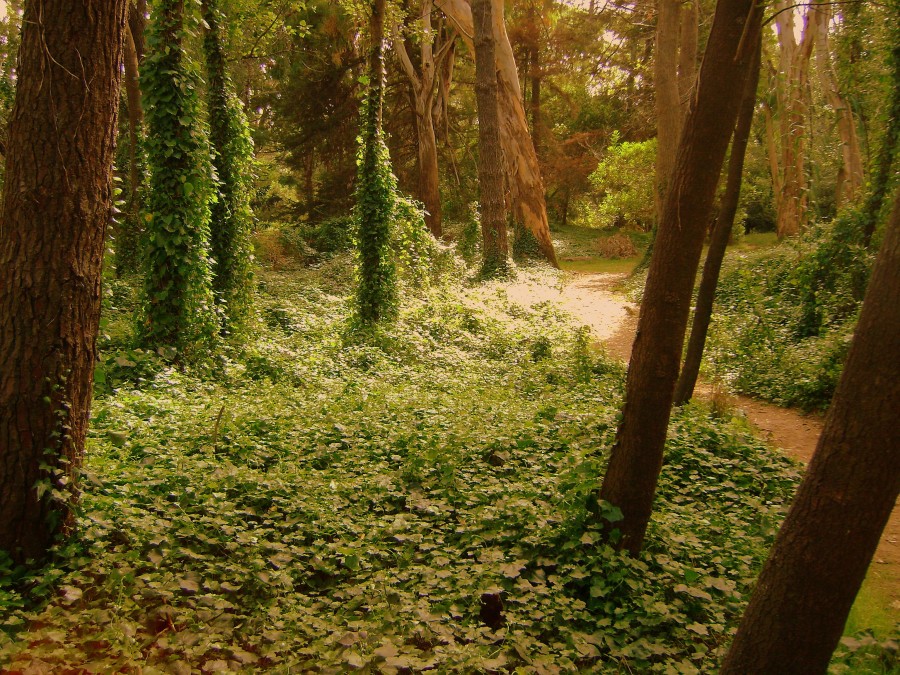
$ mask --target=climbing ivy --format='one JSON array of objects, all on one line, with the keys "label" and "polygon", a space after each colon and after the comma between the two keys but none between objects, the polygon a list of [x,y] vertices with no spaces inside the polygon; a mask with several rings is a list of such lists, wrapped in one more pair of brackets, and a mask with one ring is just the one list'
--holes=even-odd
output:
[{"label": "climbing ivy", "polygon": [[148,128],[146,155],[150,173],[149,190],[144,218],[146,222],[144,253],[146,268],[143,311],[139,329],[142,342],[147,345],[176,347],[180,359],[193,360],[207,352],[214,342],[218,325],[213,298],[209,242],[210,202],[213,197],[207,133],[201,120],[198,92],[200,81],[196,68],[185,52],[183,43],[197,22],[196,0],[156,0],[153,8],[141,81]]},{"label": "climbing ivy", "polygon": [[213,261],[213,288],[217,303],[222,307],[226,330],[232,332],[241,325],[251,305],[252,261],[250,190],[250,168],[252,163],[253,145],[246,116],[242,104],[233,91],[233,85],[226,70],[223,45],[223,31],[224,17],[219,8],[218,0],[203,0],[203,18],[208,27],[203,43],[208,80],[208,99],[210,138],[213,152],[212,160],[218,179],[217,185],[218,199],[211,207],[211,253]]},{"label": "climbing ivy", "polygon": [[377,40],[371,54],[372,76],[362,83],[368,85],[363,106],[363,126],[360,139],[361,145],[357,161],[358,173],[356,196],[356,216],[358,232],[358,282],[356,299],[358,318],[361,323],[370,325],[395,315],[397,299],[396,268],[391,255],[391,221],[395,215],[397,184],[391,169],[390,160],[382,129],[380,115],[383,100],[384,72],[381,56],[381,41]]}]

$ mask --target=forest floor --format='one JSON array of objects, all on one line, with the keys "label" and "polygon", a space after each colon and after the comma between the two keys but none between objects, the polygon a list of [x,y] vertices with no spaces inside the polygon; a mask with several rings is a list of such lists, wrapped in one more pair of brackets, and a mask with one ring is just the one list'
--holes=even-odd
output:
[{"label": "forest floor", "polygon": [[[542,285],[532,279],[510,283],[506,289],[509,299],[525,306],[546,302],[556,303],[591,329],[592,336],[607,353],[627,362],[630,356],[637,326],[639,308],[617,290],[628,275],[621,273],[591,273],[571,272],[566,284],[560,285]],[[743,413],[769,444],[805,465],[810,461],[822,430],[824,418],[820,413],[807,413],[794,409],[785,408],[744,396],[723,392],[711,383],[700,381],[696,392],[704,399],[718,398],[718,402]],[[861,595],[861,602],[869,606],[856,610],[856,614],[868,615],[874,613],[874,617],[851,615],[852,629],[869,628],[865,623],[889,625],[900,621],[900,510],[895,508],[882,536]]]}]

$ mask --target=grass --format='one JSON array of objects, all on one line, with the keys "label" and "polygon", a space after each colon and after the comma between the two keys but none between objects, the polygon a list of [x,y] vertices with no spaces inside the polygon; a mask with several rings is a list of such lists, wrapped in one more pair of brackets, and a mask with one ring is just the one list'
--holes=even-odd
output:
[{"label": "grass", "polygon": [[571,259],[561,258],[560,265],[563,270],[568,271],[582,273],[605,274],[630,274],[641,260],[640,256],[630,258],[618,259],[595,258],[591,259]]}]

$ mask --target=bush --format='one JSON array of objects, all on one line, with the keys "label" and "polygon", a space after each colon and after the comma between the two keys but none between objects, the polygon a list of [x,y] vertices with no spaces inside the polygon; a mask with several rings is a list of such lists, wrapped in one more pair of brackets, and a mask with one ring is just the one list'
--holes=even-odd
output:
[{"label": "bush", "polygon": [[598,238],[594,246],[596,250],[602,257],[611,259],[630,258],[637,255],[637,250],[631,238],[625,233],[619,232],[610,236]]},{"label": "bush", "polygon": [[650,229],[655,219],[654,188],[654,166],[657,145],[655,139],[639,143],[628,142],[616,144],[617,139],[614,135],[614,144],[607,150],[607,154],[589,178],[598,196],[597,205],[587,209],[592,226],[605,228],[635,225],[644,230]]}]

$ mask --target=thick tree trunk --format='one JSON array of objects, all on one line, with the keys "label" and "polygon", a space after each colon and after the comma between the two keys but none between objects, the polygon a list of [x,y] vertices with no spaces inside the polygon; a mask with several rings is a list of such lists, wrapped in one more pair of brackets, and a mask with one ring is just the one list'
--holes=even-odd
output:
[{"label": "thick tree trunk", "polygon": [[101,269],[105,231],[112,207],[111,169],[114,156],[127,0],[45,0],[26,4],[19,57],[18,84],[10,123],[0,228],[0,547],[20,562],[45,555],[56,533],[71,525],[71,502],[75,499],[88,422],[99,321]]},{"label": "thick tree trunk", "polygon": [[478,165],[481,226],[483,239],[483,258],[482,273],[487,277],[506,270],[508,263],[508,242],[503,190],[502,156],[500,134],[497,73],[492,25],[492,11],[491,0],[472,0],[472,10],[474,25],[474,46],[476,66],[476,98],[479,127],[479,161]]},{"label": "thick tree trunk", "polygon": [[[529,229],[537,241],[542,253],[551,264],[558,267],[558,263],[550,234],[543,186],[536,152],[529,132],[512,48],[503,19],[503,0],[492,0],[492,14],[498,74],[501,140],[507,180],[515,217]],[[473,24],[471,8],[466,0],[448,0],[441,5],[441,9],[455,25],[472,53]]]},{"label": "thick tree trunk", "polygon": [[882,249],[879,253],[847,360],[814,455],[762,573],[721,672],[725,675],[786,672],[799,675],[824,673],[842,633],[845,622],[900,491],[900,434],[896,416],[900,401],[900,195],[898,191]]},{"label": "thick tree trunk", "polygon": [[689,311],[693,285],[721,166],[735,123],[743,89],[759,38],[761,9],[753,0],[719,0],[698,80],[697,92],[684,128],[648,274],[635,342],[627,377],[625,408],[599,497],[622,510],[623,520],[615,525],[622,534],[617,545],[635,554],[640,550],[650,516],[659,472]]},{"label": "thick tree trunk", "polygon": [[429,100],[429,104],[422,115],[416,114],[418,143],[419,179],[419,196],[425,207],[426,213],[425,217],[427,226],[434,237],[438,239],[442,237],[442,212],[440,196],[438,155],[435,130],[431,113],[432,107]]},{"label": "thick tree trunk", "polygon": [[760,68],[760,41],[747,79],[732,142],[725,190],[707,254],[697,297],[691,331],[684,362],[676,387],[674,403],[677,407],[691,400],[698,376],[713,308],[716,289],[727,246],[733,227],[739,201],[745,154],[752,126]]},{"label": "thick tree trunk", "polygon": [[834,110],[837,117],[837,125],[841,146],[843,180],[836,196],[839,205],[843,202],[852,202],[858,197],[864,182],[863,167],[855,119],[849,103],[840,91],[831,58],[830,47],[828,36],[833,9],[831,5],[823,4],[810,7],[808,11],[812,13],[812,20],[816,28],[815,40],[816,70],[827,101]]}]

